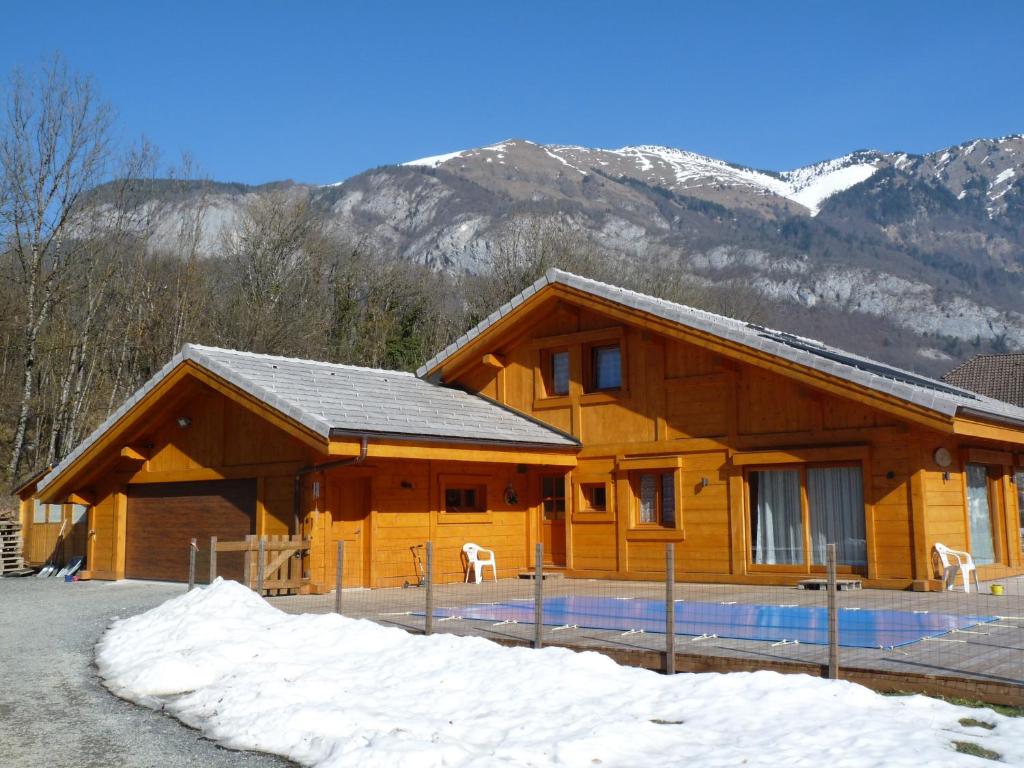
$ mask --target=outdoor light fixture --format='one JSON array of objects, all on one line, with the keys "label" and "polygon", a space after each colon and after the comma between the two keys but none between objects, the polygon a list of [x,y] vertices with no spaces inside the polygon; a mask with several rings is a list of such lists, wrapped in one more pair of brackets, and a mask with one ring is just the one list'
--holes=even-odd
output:
[{"label": "outdoor light fixture", "polygon": [[179,427],[183,429],[187,428],[191,425],[192,421],[190,417],[186,416],[179,416],[176,420]]},{"label": "outdoor light fixture", "polygon": [[701,479],[700,484],[702,488],[704,488],[708,487],[709,483],[710,482],[708,477],[701,477]]}]

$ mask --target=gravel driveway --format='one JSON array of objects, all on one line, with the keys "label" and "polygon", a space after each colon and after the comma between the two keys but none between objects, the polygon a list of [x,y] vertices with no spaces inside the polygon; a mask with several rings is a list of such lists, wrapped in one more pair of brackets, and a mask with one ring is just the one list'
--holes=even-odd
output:
[{"label": "gravel driveway", "polygon": [[183,585],[138,582],[90,582],[68,583],[29,577],[25,578],[0,578],[0,765],[12,768],[35,766],[79,768],[201,766],[286,766],[292,763],[268,755],[227,751],[202,738],[198,733],[161,714],[117,699],[99,683],[93,661],[95,644],[112,619],[138,614],[184,591]]}]

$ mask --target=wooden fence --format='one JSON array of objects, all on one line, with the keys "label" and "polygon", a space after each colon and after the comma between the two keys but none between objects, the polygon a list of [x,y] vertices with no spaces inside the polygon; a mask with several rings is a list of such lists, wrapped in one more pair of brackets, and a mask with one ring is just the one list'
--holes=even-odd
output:
[{"label": "wooden fence", "polygon": [[210,581],[218,576],[218,553],[241,552],[243,559],[241,583],[264,595],[278,595],[304,593],[308,590],[308,579],[303,576],[303,554],[310,549],[310,540],[297,536],[262,536],[249,535],[242,541],[219,541],[215,536],[210,539]]}]

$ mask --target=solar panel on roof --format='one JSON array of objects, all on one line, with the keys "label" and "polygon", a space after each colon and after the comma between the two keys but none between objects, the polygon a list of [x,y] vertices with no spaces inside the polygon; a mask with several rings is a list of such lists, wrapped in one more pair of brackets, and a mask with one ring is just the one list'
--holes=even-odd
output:
[{"label": "solar panel on roof", "polygon": [[841,364],[849,366],[868,373],[914,386],[945,393],[966,399],[976,400],[979,398],[970,393],[936,381],[872,361],[845,354],[840,351],[828,348],[792,334],[772,330],[753,324],[748,324],[749,328],[757,331],[760,336]]}]

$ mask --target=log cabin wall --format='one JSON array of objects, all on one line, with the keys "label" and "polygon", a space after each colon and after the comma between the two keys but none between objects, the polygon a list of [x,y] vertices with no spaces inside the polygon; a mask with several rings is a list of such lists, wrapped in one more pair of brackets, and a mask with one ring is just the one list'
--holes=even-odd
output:
[{"label": "log cabin wall", "polygon": [[[972,450],[995,463],[992,504],[1001,563],[980,567],[982,578],[1024,571],[1011,446],[952,438],[856,399],[818,390],[784,375],[714,352],[696,340],[668,336],[623,322],[574,301],[561,298],[549,301],[516,325],[495,334],[484,360],[460,362],[441,372],[445,381],[474,390],[576,436],[584,445],[572,475],[567,531],[569,571],[585,576],[654,578],[663,562],[664,542],[678,542],[677,568],[681,578],[789,584],[821,569],[753,566],[750,550],[749,473],[761,468],[849,465],[862,468],[867,565],[850,569],[879,586],[936,586],[930,549],[937,541],[962,550],[970,546],[964,469]],[[670,529],[638,524],[636,474],[640,470],[673,472],[680,519]],[[620,347],[622,384],[614,391],[593,391],[594,349],[615,345]],[[588,510],[583,488],[595,483],[606,484],[608,503],[603,511]],[[568,354],[569,382],[562,392],[551,380],[553,354]],[[953,456],[951,467],[939,467],[932,456],[939,446]]]},{"label": "log cabin wall", "polygon": [[[319,490],[306,516],[305,529],[314,542],[311,577],[314,589],[322,592],[334,586],[337,540],[345,539],[345,583],[352,586],[394,587],[417,581],[415,546],[433,541],[434,575],[436,582],[463,581],[466,572],[461,548],[470,541],[495,552],[499,578],[513,578],[532,563],[535,501],[531,495],[531,481],[537,470],[502,464],[426,460],[422,461],[369,460],[364,465],[329,469],[313,476]],[[453,509],[445,507],[446,490],[472,489],[476,495],[475,508]],[[351,509],[353,499],[361,499],[362,509]]]}]

